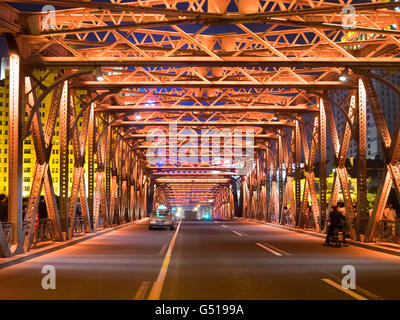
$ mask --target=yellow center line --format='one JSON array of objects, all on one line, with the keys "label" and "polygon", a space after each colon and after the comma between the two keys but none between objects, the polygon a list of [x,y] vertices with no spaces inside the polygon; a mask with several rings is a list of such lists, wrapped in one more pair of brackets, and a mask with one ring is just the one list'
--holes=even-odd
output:
[{"label": "yellow center line", "polygon": [[172,238],[164,259],[162,266],[156,281],[155,282],[148,297],[148,300],[159,300],[163,286],[166,276],[168,269],[173,248],[180,228],[182,221],[181,219],[173,237]]}]

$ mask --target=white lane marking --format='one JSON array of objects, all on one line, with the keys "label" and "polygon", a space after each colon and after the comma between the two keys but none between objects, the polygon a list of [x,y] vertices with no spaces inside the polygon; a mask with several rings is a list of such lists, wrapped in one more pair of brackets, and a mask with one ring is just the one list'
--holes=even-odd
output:
[{"label": "white lane marking", "polygon": [[281,249],[275,247],[270,244],[264,243],[262,243],[266,246],[267,246],[272,249],[285,255],[289,255],[291,254]]},{"label": "white lane marking", "polygon": [[236,231],[232,230],[232,232],[240,236],[244,236],[242,234]]},{"label": "white lane marking", "polygon": [[168,269],[169,264],[171,257],[173,248],[178,234],[182,221],[181,219],[173,237],[172,238],[164,259],[163,263],[156,281],[155,281],[148,298],[148,300],[159,300],[163,286],[166,276]]},{"label": "white lane marking", "polygon": [[345,293],[358,300],[368,300],[368,299],[360,295],[349,289],[346,289],[342,287],[342,286],[331,280],[326,278],[324,279],[320,279],[323,281],[341,291]]},{"label": "white lane marking", "polygon": [[165,252],[168,246],[168,245],[169,244],[165,243],[160,250],[158,254],[159,255],[164,255]]},{"label": "white lane marking", "polygon": [[227,226],[225,225],[220,225],[224,228],[227,228]]},{"label": "white lane marking", "polygon": [[264,245],[260,243],[256,243],[258,246],[278,256],[282,256],[282,254]]},{"label": "white lane marking", "polygon": [[[383,298],[369,291],[358,286],[357,287],[357,291],[364,295],[365,295],[371,299],[376,300],[384,300]],[[341,281],[342,280],[330,272],[322,271],[324,273],[330,277],[334,279],[338,282],[340,283]]]},{"label": "white lane marking", "polygon": [[134,300],[144,300],[145,295],[150,284],[150,281],[143,281],[136,294]]},{"label": "white lane marking", "polygon": [[[269,229],[273,228],[277,230],[279,229],[284,233],[291,233],[291,234],[295,233],[300,237],[304,237],[310,240],[314,240],[315,242],[319,242],[324,238],[316,237],[312,234],[314,233],[308,231],[302,230],[302,232],[298,232],[297,229],[287,229],[274,224],[268,223],[260,223],[251,221],[241,220],[240,221],[240,222],[250,224],[257,225],[261,227],[266,227],[264,228]],[[394,255],[393,253],[377,251],[372,248],[360,247],[359,248],[357,245],[357,250],[361,250],[368,251],[370,254],[372,250],[374,254],[378,254],[383,255],[387,258],[389,256],[393,259],[400,259],[400,256]],[[377,245],[369,244],[368,245],[372,247],[377,247]],[[385,249],[389,250],[393,250],[386,247],[385,248]],[[356,246],[354,244],[353,248],[355,249]],[[293,227],[289,227],[287,228],[291,228]]]},{"label": "white lane marking", "polygon": [[237,231],[242,235],[248,236],[249,235],[241,231]]}]

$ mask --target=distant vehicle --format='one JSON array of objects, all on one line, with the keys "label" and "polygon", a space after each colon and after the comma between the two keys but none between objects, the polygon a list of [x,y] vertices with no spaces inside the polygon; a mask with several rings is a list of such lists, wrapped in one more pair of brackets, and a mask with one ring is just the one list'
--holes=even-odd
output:
[{"label": "distant vehicle", "polygon": [[187,220],[198,220],[198,213],[196,211],[192,211],[186,210],[185,211],[184,215],[185,213],[184,219]]},{"label": "distant vehicle", "polygon": [[149,230],[151,230],[155,228],[167,227],[171,229],[172,231],[175,227],[175,222],[174,215],[168,210],[160,210],[158,209],[153,211],[150,215],[149,222]]},{"label": "distant vehicle", "polygon": [[202,218],[202,220],[211,220],[212,218],[211,214],[209,213],[203,213]]}]

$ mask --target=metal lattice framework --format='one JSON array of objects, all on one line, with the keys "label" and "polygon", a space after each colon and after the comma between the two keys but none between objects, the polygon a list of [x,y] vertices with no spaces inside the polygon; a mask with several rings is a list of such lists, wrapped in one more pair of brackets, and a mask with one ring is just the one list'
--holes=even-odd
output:
[{"label": "metal lattice framework", "polygon": [[[357,1],[352,29],[343,24],[342,8],[353,1],[273,0],[269,1],[245,0],[172,1],[168,0],[118,1],[11,0],[7,2],[57,6],[56,12],[36,12],[24,14],[0,0],[0,32],[7,35],[10,51],[10,76],[9,219],[13,227],[9,243],[0,223],[0,245],[4,256],[30,250],[40,194],[44,190],[49,215],[55,226],[55,241],[73,237],[76,206],[79,198],[86,232],[95,232],[101,224],[105,227],[138,219],[146,215],[149,196],[153,195],[153,206],[167,202],[171,205],[202,204],[213,203],[214,217],[231,218],[238,209],[235,205],[237,168],[207,161],[210,156],[220,156],[219,150],[226,144],[221,138],[231,139],[232,151],[225,157],[241,154],[246,145],[240,134],[248,129],[254,132],[254,162],[240,179],[240,207],[244,217],[283,223],[285,207],[289,207],[289,214],[295,226],[302,226],[310,203],[314,228],[322,230],[325,216],[342,191],[353,239],[361,233],[360,223],[366,216],[366,105],[368,101],[385,149],[386,170],[366,233],[368,240],[374,239],[376,222],[382,214],[392,182],[400,196],[400,134],[390,137],[369,73],[371,69],[396,68],[400,67],[400,32],[390,26],[399,25],[400,15],[394,2]],[[22,157],[21,140],[33,136],[37,158],[27,213],[22,222]],[[345,162],[351,136],[358,142],[358,219],[353,227],[353,213]],[[57,202],[49,169],[49,160],[56,120],[60,123],[60,194]],[[327,127],[333,147],[336,171],[330,203],[326,205],[326,165]],[[348,115],[343,137],[338,136],[333,116],[331,94],[344,91],[348,93],[339,107]],[[159,132],[158,147],[165,151],[168,160],[162,167],[149,163],[146,155],[151,146],[147,138]],[[33,75],[38,67],[58,76],[48,88]],[[38,107],[47,95],[52,95],[50,113],[43,127]],[[193,149],[201,152],[201,161],[176,162],[181,147],[186,155]],[[198,147],[187,145],[187,139],[197,139],[200,132],[208,134]],[[69,145],[73,145],[73,169],[71,186],[69,182]],[[212,149],[201,149],[202,143],[213,138]],[[320,178],[319,199],[314,181],[316,171]],[[350,71],[348,81],[338,81],[343,71]],[[25,110],[29,115],[27,123],[21,120]],[[10,252],[10,244],[18,245],[15,252]],[[316,158],[320,167],[315,170]],[[302,176],[306,184],[301,188]]]}]

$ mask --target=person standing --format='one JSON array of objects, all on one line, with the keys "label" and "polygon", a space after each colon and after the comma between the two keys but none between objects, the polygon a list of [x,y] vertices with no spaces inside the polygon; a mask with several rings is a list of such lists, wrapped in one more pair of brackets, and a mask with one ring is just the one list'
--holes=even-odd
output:
[{"label": "person standing", "polygon": [[8,220],[8,205],[7,198],[4,194],[0,194],[0,221],[5,222],[9,221]]},{"label": "person standing", "polygon": [[284,206],[283,213],[283,220],[282,218],[283,222],[282,220],[283,223],[282,224],[284,225],[289,223],[289,211],[287,207],[288,206]]},{"label": "person standing", "polygon": [[393,208],[392,204],[390,202],[386,207],[384,211],[384,219],[387,220],[391,221],[395,221],[396,217],[396,212]]},{"label": "person standing", "polygon": [[25,220],[25,216],[28,208],[29,199],[25,197],[23,198],[22,207],[22,218],[23,222]]},{"label": "person standing", "polygon": [[40,198],[40,200],[38,210],[38,216],[39,220],[42,219],[47,219],[48,217],[47,209],[44,196],[42,195]]},{"label": "person standing", "polygon": [[384,211],[383,219],[386,220],[387,232],[389,235],[391,232],[394,237],[395,235],[394,225],[396,220],[396,212],[391,203],[388,203]]},{"label": "person standing", "polygon": [[339,206],[338,211],[344,216],[346,216],[346,210],[345,205],[342,201],[340,204],[339,202]]}]

